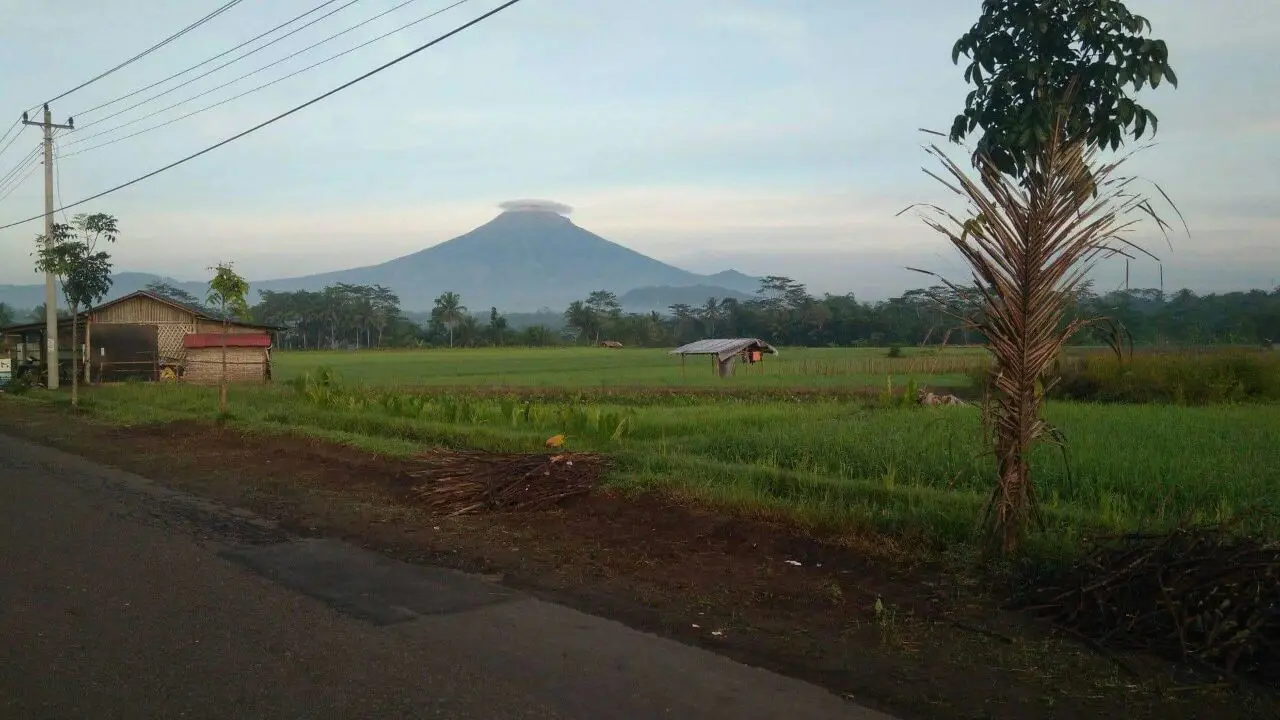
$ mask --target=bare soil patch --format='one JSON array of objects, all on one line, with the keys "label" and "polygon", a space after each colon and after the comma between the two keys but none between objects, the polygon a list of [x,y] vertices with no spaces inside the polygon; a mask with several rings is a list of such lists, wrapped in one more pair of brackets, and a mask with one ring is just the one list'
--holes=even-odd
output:
[{"label": "bare soil patch", "polygon": [[569,498],[554,509],[441,516],[413,501],[417,464],[302,437],[249,434],[192,422],[115,429],[58,411],[0,402],[0,431],[31,438],[229,504],[249,508],[299,534],[337,537],[405,560],[500,575],[512,587],[801,678],[905,718],[1240,718],[1280,717],[1280,698],[1262,689],[1206,683],[1203,675],[1143,654],[1123,657],[1123,662],[1054,633],[1024,614],[1003,610],[980,580],[895,556],[890,546],[816,537],[779,520],[735,516],[663,495],[627,495],[605,489]]}]

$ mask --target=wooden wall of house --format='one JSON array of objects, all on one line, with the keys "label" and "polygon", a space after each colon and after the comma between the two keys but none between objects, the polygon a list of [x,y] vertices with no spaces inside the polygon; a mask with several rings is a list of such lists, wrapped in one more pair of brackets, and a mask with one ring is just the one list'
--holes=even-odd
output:
[{"label": "wooden wall of house", "polygon": [[[229,381],[238,383],[255,382],[265,382],[268,358],[267,351],[263,348],[252,348],[232,347],[227,349],[227,370]],[[218,348],[197,348],[187,349],[186,364],[182,381],[196,384],[216,384],[220,381],[222,369],[221,363],[222,349]]]}]

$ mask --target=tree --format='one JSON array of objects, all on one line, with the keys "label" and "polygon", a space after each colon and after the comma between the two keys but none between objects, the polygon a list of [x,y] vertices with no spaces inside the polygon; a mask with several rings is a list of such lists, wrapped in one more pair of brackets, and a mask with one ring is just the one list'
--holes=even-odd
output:
[{"label": "tree", "polygon": [[[26,313],[26,318],[28,322],[36,323],[43,322],[46,317],[46,305],[42,303]],[[69,312],[65,308],[59,307],[55,311],[55,315],[60,320],[70,318]]]},{"label": "tree", "polygon": [[594,343],[599,344],[601,332],[608,323],[614,322],[621,317],[621,305],[615,293],[604,290],[598,290],[590,293],[585,301],[585,305],[594,318]]},{"label": "tree", "polygon": [[18,316],[16,310],[5,303],[0,302],[0,326],[5,326],[14,324]]},{"label": "tree", "polygon": [[[1116,175],[1120,163],[1096,164],[1097,147],[1088,147],[1085,138],[1068,139],[1066,127],[1060,127],[1040,146],[1024,181],[1000,172],[992,162],[980,161],[978,179],[972,178],[934,146],[930,150],[943,164],[948,188],[958,189],[967,200],[968,212],[963,218],[937,208],[925,221],[949,240],[970,266],[979,307],[977,313],[958,307],[954,313],[985,338],[992,357],[992,399],[985,413],[993,436],[997,468],[997,486],[990,503],[989,528],[1005,554],[1016,551],[1030,525],[1038,519],[1038,506],[1031,475],[1029,452],[1033,442],[1052,432],[1041,416],[1044,393],[1054,384],[1046,377],[1059,353],[1077,331],[1092,321],[1086,318],[1066,319],[1066,312],[1086,276],[1101,259],[1137,249],[1123,234],[1138,222],[1136,213],[1151,213],[1149,202],[1129,189],[1127,179]],[[957,298],[968,295],[963,287],[947,282]]]},{"label": "tree", "polygon": [[144,289],[151,293],[178,303],[195,308],[201,308],[202,304],[198,298],[192,294],[184,290],[163,281],[154,281],[147,284]]},{"label": "tree", "polygon": [[488,330],[491,339],[496,346],[502,346],[504,343],[504,335],[508,328],[508,323],[507,318],[503,316],[497,311],[496,307],[491,307],[489,318]]},{"label": "tree", "polygon": [[1169,64],[1166,42],[1142,36],[1152,28],[1148,19],[1131,13],[1120,0],[984,0],[980,19],[953,45],[952,58],[958,65],[961,54],[969,58],[964,79],[974,85],[963,110],[953,121],[949,139],[957,143],[980,127],[982,131],[974,157],[986,158],[1004,173],[1022,176],[1035,162],[1045,142],[1058,133],[1069,147],[1119,147],[1126,133],[1140,139],[1149,124],[1153,135],[1159,122],[1151,111],[1132,100],[1125,88],[1130,84],[1135,92],[1146,86],[1157,87],[1163,79],[1176,87],[1177,78]]},{"label": "tree", "polygon": [[446,327],[449,333],[449,346],[453,348],[453,330],[462,321],[467,309],[461,302],[460,296],[457,292],[448,291],[436,298],[432,312],[432,318]]},{"label": "tree", "polygon": [[219,412],[225,414],[227,409],[228,377],[227,354],[227,341],[231,316],[247,319],[249,312],[247,301],[249,283],[234,271],[232,263],[226,262],[211,268],[215,274],[208,284],[207,305],[216,309],[223,321],[221,344],[221,365],[219,403]]},{"label": "tree", "polygon": [[569,328],[576,331],[579,337],[599,337],[599,317],[585,301],[575,300],[569,305],[564,314],[565,325]]},{"label": "tree", "polygon": [[75,215],[71,224],[53,224],[52,236],[39,235],[36,267],[38,271],[58,276],[71,316],[71,401],[73,406],[78,406],[79,368],[80,350],[78,334],[79,311],[100,301],[109,291],[112,283],[110,254],[104,250],[97,250],[99,242],[114,243],[118,237],[117,219],[106,213],[82,214]]}]

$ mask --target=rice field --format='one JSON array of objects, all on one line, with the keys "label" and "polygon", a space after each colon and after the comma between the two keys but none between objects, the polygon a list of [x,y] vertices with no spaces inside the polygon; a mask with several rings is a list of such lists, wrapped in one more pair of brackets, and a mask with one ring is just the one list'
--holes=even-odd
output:
[{"label": "rice field", "polygon": [[[727,378],[680,376],[677,358],[647,350],[552,349],[280,354],[274,387],[234,387],[228,423],[252,431],[295,432],[400,456],[434,444],[502,450],[535,450],[552,434],[566,433],[570,449],[606,450],[619,458],[613,482],[624,487],[662,488],[742,510],[782,511],[808,524],[838,531],[873,530],[933,549],[969,546],[993,477],[991,457],[983,455],[979,414],[974,407],[915,407],[873,392],[854,397],[788,395],[775,389],[905,386],[912,382],[962,385],[982,355],[967,350],[885,359],[883,350],[785,350],[758,374]],[[1042,553],[1067,552],[1084,533],[1161,529],[1185,522],[1215,522],[1254,508],[1280,513],[1280,405],[1260,403],[1190,407],[1052,402],[1047,416],[1063,432],[1067,447],[1039,446],[1033,458],[1048,525],[1036,544]],[[216,418],[216,388],[135,384],[94,388],[85,397],[86,410],[111,423],[131,424]],[[659,392],[716,385],[768,391],[712,396]],[[1247,529],[1280,537],[1275,515],[1257,514]]]},{"label": "rice field", "polygon": [[276,353],[274,359],[277,377],[285,381],[322,365],[333,369],[346,380],[374,385],[541,388],[626,388],[630,387],[695,388],[801,388],[880,387],[891,376],[896,383],[938,386],[962,386],[969,383],[967,374],[986,357],[979,348],[950,348],[943,350],[902,349],[902,358],[888,358],[885,348],[784,348],[755,366],[738,365],[733,379],[717,378],[709,357],[689,357],[683,361],[661,349],[561,348],[488,348],[478,349]]}]

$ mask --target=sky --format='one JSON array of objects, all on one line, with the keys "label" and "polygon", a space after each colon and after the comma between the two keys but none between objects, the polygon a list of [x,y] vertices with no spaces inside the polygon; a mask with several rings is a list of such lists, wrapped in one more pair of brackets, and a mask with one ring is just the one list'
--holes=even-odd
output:
[{"label": "sky", "polygon": [[[69,211],[108,212],[120,219],[121,239],[112,249],[117,268],[199,280],[215,262],[230,260],[250,279],[294,276],[381,262],[452,238],[490,219],[504,200],[542,197],[572,206],[575,223],[643,253],[693,271],[791,275],[815,290],[881,298],[930,282],[905,266],[923,267],[963,281],[965,270],[947,242],[902,208],[916,202],[950,203],[949,193],[926,175],[925,128],[946,131],[969,89],[950,57],[951,45],[978,17],[980,0],[699,0],[524,0],[512,8],[290,117],[165,173]],[[1271,51],[1280,37],[1280,5],[1249,0],[1128,0],[1169,44],[1179,86],[1138,95],[1161,118],[1157,142],[1137,152],[1127,170],[1159,185],[1176,203],[1190,228],[1165,239],[1149,228],[1135,236],[1162,261],[1135,262],[1130,271],[1134,286],[1189,287],[1201,293],[1280,284],[1280,67]],[[343,5],[343,0],[197,70],[99,110],[92,109],[221,53],[320,4],[320,0],[243,2],[167,46],[51,104],[56,123],[74,116],[76,128],[56,140],[59,204],[74,202],[172,162],[328,91],[500,4],[500,0],[473,0],[342,57],[226,104],[107,146],[97,144],[140,131],[269,82],[445,7],[449,0],[419,0],[266,70],[152,117],[116,127],[216,87],[406,1],[359,0],[315,24],[193,83],[113,117],[108,117]],[[101,73],[221,5],[221,0],[169,4],[152,0],[0,0],[0,123]],[[30,252],[42,222],[0,231],[0,283],[36,282]],[[0,225],[43,212],[43,174],[33,165],[33,173],[0,202]],[[0,178],[37,146],[39,130],[28,127],[0,158]],[[1121,283],[1123,265],[1102,272],[1101,281]]]}]

